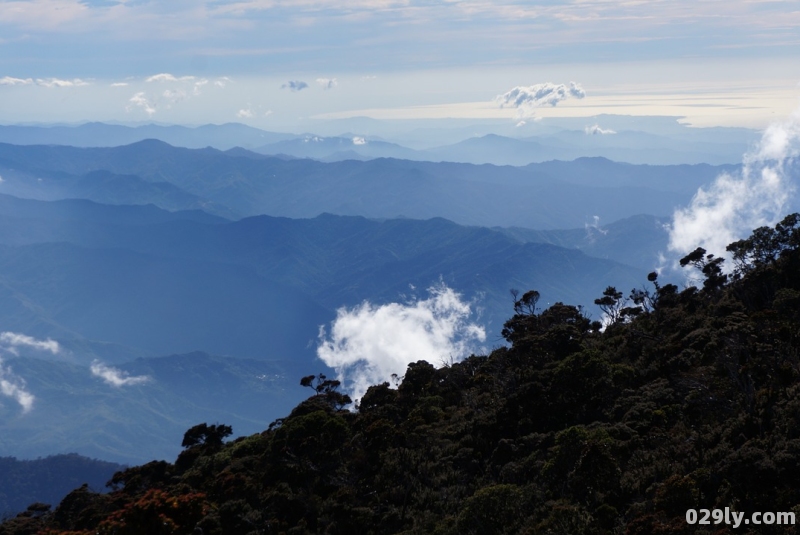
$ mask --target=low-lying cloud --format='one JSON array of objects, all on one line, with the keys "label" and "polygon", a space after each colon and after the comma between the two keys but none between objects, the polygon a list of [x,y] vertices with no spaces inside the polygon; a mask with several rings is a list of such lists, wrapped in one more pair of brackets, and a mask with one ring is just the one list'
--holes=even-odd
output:
[{"label": "low-lying cloud", "polygon": [[570,82],[568,86],[564,84],[555,84],[547,82],[530,86],[517,86],[505,93],[495,97],[494,102],[501,108],[514,108],[518,109],[517,118],[526,118],[534,116],[536,108],[548,106],[553,107],[562,101],[571,98],[584,99],[586,94],[582,87],[576,82]]},{"label": "low-lying cloud", "polygon": [[752,230],[761,226],[774,225],[784,216],[796,188],[791,165],[800,153],[800,109],[784,121],[774,123],[766,129],[756,147],[744,156],[741,170],[736,173],[723,173],[708,187],[699,189],[688,207],[676,210],[670,232],[669,250],[682,255],[700,247],[718,256],[725,256],[727,245],[750,234]]},{"label": "low-lying cloud", "polygon": [[115,387],[131,386],[146,383],[152,379],[148,376],[130,376],[127,372],[108,366],[97,360],[91,363],[90,370],[93,376],[100,378],[108,384]]},{"label": "low-lying cloud", "polygon": [[352,309],[340,308],[328,334],[321,326],[317,354],[329,366],[336,370],[346,389],[355,400],[360,399],[370,386],[391,380],[392,374],[403,374],[409,363],[424,360],[436,365],[461,360],[477,349],[474,345],[485,341],[486,333],[483,327],[470,321],[471,305],[463,301],[458,293],[443,284],[439,284],[428,289],[428,299],[416,299],[410,302],[375,305],[366,301]]},{"label": "low-lying cloud", "polygon": [[27,347],[32,349],[50,352],[54,355],[60,353],[60,347],[57,341],[48,338],[47,340],[40,340],[24,334],[11,332],[2,332],[0,335],[0,347],[4,350],[18,356],[18,349],[21,347]]},{"label": "low-lying cloud", "polygon": [[57,342],[48,338],[47,340],[40,340],[24,334],[7,331],[0,333],[0,394],[14,400],[21,406],[23,413],[29,412],[32,408],[36,397],[28,391],[25,380],[14,373],[11,367],[4,366],[2,355],[6,353],[18,356],[20,349],[27,348],[36,351],[50,352],[54,355],[60,353],[61,349]]},{"label": "low-lying cloud", "polygon": [[585,134],[590,135],[612,135],[618,133],[611,129],[605,129],[601,127],[597,124],[590,126],[586,126],[584,129]]}]

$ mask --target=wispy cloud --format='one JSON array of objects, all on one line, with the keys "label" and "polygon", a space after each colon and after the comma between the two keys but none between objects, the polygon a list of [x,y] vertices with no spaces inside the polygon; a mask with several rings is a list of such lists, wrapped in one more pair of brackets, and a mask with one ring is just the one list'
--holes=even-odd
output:
[{"label": "wispy cloud", "polygon": [[55,355],[61,351],[58,342],[50,339],[44,340],[40,340],[24,334],[11,332],[2,332],[0,335],[0,347],[14,354],[18,354],[18,348],[23,347],[27,347],[32,349],[50,352]]},{"label": "wispy cloud", "polygon": [[317,78],[316,83],[321,86],[324,90],[328,90],[334,88],[338,86],[338,82],[336,78]]},{"label": "wispy cloud", "polygon": [[149,77],[144,80],[148,83],[159,82],[184,82],[196,80],[194,76],[187,76],[177,77],[171,74],[167,73],[160,73]]},{"label": "wispy cloud", "polygon": [[800,153],[800,110],[796,110],[787,120],[774,123],[767,128],[757,146],[744,156],[742,170],[737,173],[723,173],[707,188],[700,188],[688,207],[676,210],[673,216],[669,245],[670,250],[679,254],[685,254],[700,246],[718,256],[725,256],[727,245],[748,235],[753,229],[767,225],[773,225],[784,216],[788,202],[797,187],[790,172],[791,164]]},{"label": "wispy cloud", "polygon": [[108,366],[97,360],[94,360],[90,367],[91,374],[96,377],[100,378],[108,384],[117,388],[127,386],[142,384],[150,381],[152,379],[148,376],[130,376],[127,372]]},{"label": "wispy cloud", "polygon": [[18,376],[14,375],[10,367],[4,367],[0,359],[0,393],[15,400],[22,408],[23,413],[28,413],[32,408],[35,400],[35,396],[26,390],[26,382]]},{"label": "wispy cloud", "polygon": [[4,76],[6,77],[0,78],[0,85],[29,85],[33,84],[33,79],[29,78],[24,79],[16,78],[8,76]]},{"label": "wispy cloud", "polygon": [[303,81],[295,80],[291,80],[281,85],[281,89],[288,89],[294,92],[302,90],[309,87],[307,83]]},{"label": "wispy cloud", "polygon": [[611,129],[605,129],[596,124],[584,127],[584,132],[588,135],[612,135],[618,133]]},{"label": "wispy cloud", "polygon": [[76,78],[71,80],[67,80],[55,78],[50,78],[46,79],[36,79],[36,84],[40,86],[51,88],[55,88],[78,87],[85,86],[89,85],[89,82]]},{"label": "wispy cloud", "polygon": [[129,99],[129,103],[125,110],[130,111],[133,107],[137,107],[142,109],[146,112],[148,116],[152,116],[157,111],[154,103],[149,100],[144,92],[138,92]]},{"label": "wispy cloud", "polygon": [[40,340],[24,334],[11,332],[1,332],[0,337],[0,394],[15,400],[22,408],[23,413],[29,412],[32,408],[36,397],[28,390],[24,379],[16,375],[11,368],[3,365],[2,353],[9,353],[13,355],[19,355],[20,348],[25,348],[57,354],[62,350],[56,341],[50,339]]},{"label": "wispy cloud", "polygon": [[335,369],[354,399],[360,399],[370,385],[390,380],[392,375],[404,373],[408,364],[420,360],[425,360],[435,365],[464,358],[470,354],[474,344],[485,341],[485,329],[469,320],[471,312],[470,305],[462,300],[459,294],[441,283],[429,289],[429,299],[381,305],[374,305],[366,301],[352,309],[340,308],[328,334],[322,326],[320,330],[320,341],[316,353],[328,365]]},{"label": "wispy cloud", "polygon": [[126,87],[130,84],[126,82],[115,82],[110,84],[110,87]]}]

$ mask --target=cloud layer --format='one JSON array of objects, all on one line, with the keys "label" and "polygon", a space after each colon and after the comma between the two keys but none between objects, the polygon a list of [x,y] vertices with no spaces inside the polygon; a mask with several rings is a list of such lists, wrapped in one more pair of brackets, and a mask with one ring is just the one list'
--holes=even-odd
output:
[{"label": "cloud layer", "polygon": [[304,89],[309,87],[307,83],[303,81],[297,80],[291,80],[281,85],[281,89],[288,89],[293,92],[300,91]]},{"label": "cloud layer", "polygon": [[345,387],[355,400],[360,399],[369,386],[391,380],[392,374],[403,374],[409,363],[425,360],[435,365],[461,360],[472,352],[475,344],[485,341],[485,328],[470,321],[470,305],[462,300],[460,294],[441,284],[428,289],[429,297],[423,300],[418,299],[405,304],[397,303],[374,305],[366,301],[352,309],[340,308],[328,334],[322,327],[317,354],[328,365],[336,370]]},{"label": "cloud layer", "polygon": [[753,229],[766,225],[772,226],[784,216],[790,200],[796,189],[796,177],[792,177],[792,164],[800,152],[800,109],[785,121],[774,123],[768,127],[754,150],[744,156],[742,170],[735,174],[725,173],[717,177],[713,184],[707,188],[700,188],[687,208],[675,210],[669,245],[670,251],[683,255],[700,246],[718,256],[724,256],[727,245],[750,234]]}]

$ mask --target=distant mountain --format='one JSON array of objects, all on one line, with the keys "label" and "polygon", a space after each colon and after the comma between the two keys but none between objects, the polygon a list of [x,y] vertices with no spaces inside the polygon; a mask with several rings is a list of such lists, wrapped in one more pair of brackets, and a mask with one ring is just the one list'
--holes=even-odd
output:
[{"label": "distant mountain", "polygon": [[290,217],[313,217],[323,212],[379,218],[407,217],[421,219],[444,217],[461,224],[549,229],[578,227],[598,216],[603,221],[612,221],[642,213],[665,215],[690,201],[698,185],[709,182],[731,167],[698,166],[637,166],[600,159],[583,159],[572,162],[554,162],[518,167],[423,162],[389,159],[324,163],[306,159],[290,160],[229,155],[213,149],[190,150],[151,140],[122,147],[83,149],[65,147],[0,145],[0,193],[16,191],[20,183],[33,184],[47,191],[58,191],[57,178],[42,178],[42,173],[84,176],[99,170],[123,176],[134,175],[151,184],[166,182],[197,198],[189,205],[174,206],[154,193],[146,200],[167,208],[193,208],[204,207],[226,217],[266,214]]},{"label": "distant mountain", "polygon": [[[311,158],[328,161],[340,161],[346,159],[359,159],[392,158],[417,160],[426,159],[424,154],[393,143],[370,139],[360,136],[340,137],[342,136],[325,137],[308,134],[299,138],[281,141],[258,147],[255,151],[267,155],[285,154],[303,158]],[[355,158],[349,156],[354,154]]]},{"label": "distant mountain", "polygon": [[668,225],[669,219],[646,215],[638,215],[601,226],[598,222],[591,225],[587,224],[583,229],[555,230],[536,230],[517,228],[503,228],[498,230],[514,238],[525,242],[548,243],[569,248],[576,248],[593,257],[611,259],[649,271],[657,267],[659,255],[667,252],[669,237]]},{"label": "distant mountain", "polygon": [[0,518],[23,511],[30,505],[37,502],[48,504],[54,507],[71,491],[86,483],[94,492],[102,492],[114,473],[125,468],[124,465],[89,458],[73,454],[60,454],[32,460],[18,460],[12,457],[0,457]]},{"label": "distant mountain", "polygon": [[269,132],[237,123],[214,125],[210,124],[197,127],[146,125],[134,127],[93,122],[75,126],[9,126],[0,125],[0,142],[21,145],[68,145],[78,147],[107,147],[125,145],[148,139],[158,139],[175,146],[194,148],[201,148],[211,146],[223,150],[238,147],[251,148],[292,138],[295,135]]}]

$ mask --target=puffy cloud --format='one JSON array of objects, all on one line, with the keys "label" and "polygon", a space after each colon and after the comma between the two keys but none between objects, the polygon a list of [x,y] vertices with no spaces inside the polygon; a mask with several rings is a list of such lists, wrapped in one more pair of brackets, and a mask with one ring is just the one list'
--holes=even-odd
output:
[{"label": "puffy cloud", "polygon": [[364,137],[356,136],[352,138],[352,143],[355,145],[363,145],[367,144],[367,140]]},{"label": "puffy cloud", "polygon": [[535,108],[547,106],[554,107],[560,102],[568,98],[583,98],[587,95],[580,85],[574,82],[570,82],[569,86],[562,84],[554,84],[549,82],[530,86],[518,86],[501,95],[495,97],[494,102],[502,108],[516,108],[518,112],[518,118],[533,117]]},{"label": "puffy cloud", "polygon": [[55,87],[59,88],[70,87],[77,87],[89,85],[89,83],[83,80],[76,78],[72,80],[65,80],[54,78],[47,79],[36,79],[36,84],[40,86],[51,88]]},{"label": "puffy cloud", "polygon": [[128,386],[146,383],[152,379],[148,376],[129,376],[128,373],[106,365],[96,359],[90,366],[91,375],[100,378],[110,385],[116,387]]},{"label": "puffy cloud", "polygon": [[180,89],[166,89],[162,94],[163,98],[167,103],[168,107],[169,106],[173,105],[187,98],[187,94],[184,90]]},{"label": "puffy cloud", "polygon": [[126,82],[116,82],[110,84],[110,87],[127,87],[129,84]]},{"label": "puffy cloud", "polygon": [[605,135],[616,134],[617,132],[611,129],[604,129],[597,124],[590,126],[586,126],[583,131],[588,135]]},{"label": "puffy cloud", "polygon": [[30,78],[24,79],[16,78],[8,76],[4,76],[6,77],[0,78],[0,85],[31,85],[34,81]]},{"label": "puffy cloud", "polygon": [[281,89],[288,89],[294,92],[296,91],[300,91],[304,89],[309,87],[307,83],[303,81],[295,80],[291,80],[281,85]]},{"label": "puffy cloud", "polygon": [[236,116],[239,118],[243,119],[247,119],[251,118],[255,115],[254,114],[252,110],[248,108],[249,109],[241,109],[237,112]]},{"label": "puffy cloud", "polygon": [[403,374],[409,363],[425,360],[433,364],[440,364],[464,358],[470,354],[475,343],[485,341],[486,334],[484,328],[470,321],[470,305],[462,300],[460,294],[442,284],[429,288],[429,298],[405,303],[391,303],[383,305],[374,305],[366,301],[352,309],[340,308],[328,334],[322,326],[320,330],[320,339],[316,354],[329,366],[335,369],[343,383],[354,399],[360,399],[369,386],[390,380],[393,374]]},{"label": "puffy cloud", "polygon": [[316,83],[320,85],[325,90],[331,89],[337,86],[338,82],[336,78],[330,78],[332,79],[324,78],[317,78]]},{"label": "puffy cloud", "polygon": [[670,232],[669,250],[682,255],[687,253],[699,246],[718,256],[724,256],[727,245],[750,234],[752,230],[761,226],[773,225],[784,216],[789,201],[796,188],[791,173],[791,165],[800,152],[800,109],[787,120],[771,124],[765,131],[756,147],[744,156],[741,170],[736,173],[723,173],[707,188],[700,187],[689,206],[675,211]]},{"label": "puffy cloud", "polygon": [[18,347],[26,347],[38,350],[50,352],[55,355],[61,351],[58,342],[50,339],[44,340],[40,340],[24,334],[11,332],[2,332],[0,335],[0,347],[14,354],[18,354]]},{"label": "puffy cloud", "polygon": [[213,82],[214,85],[220,88],[225,88],[227,84],[231,82],[232,80],[228,77],[221,77],[219,78]]}]

